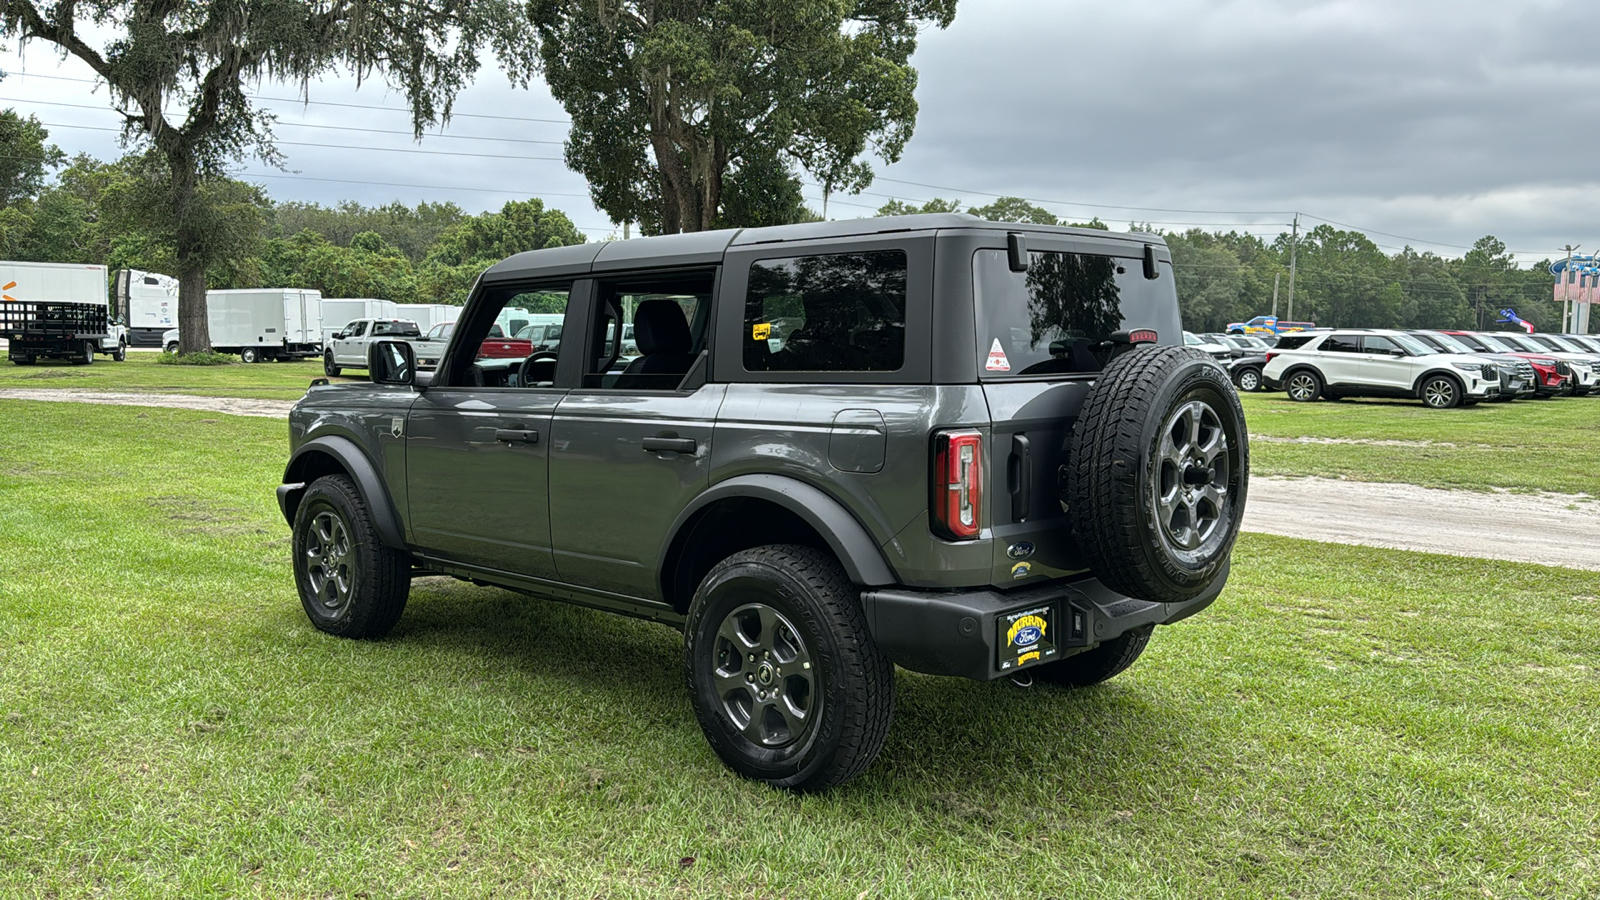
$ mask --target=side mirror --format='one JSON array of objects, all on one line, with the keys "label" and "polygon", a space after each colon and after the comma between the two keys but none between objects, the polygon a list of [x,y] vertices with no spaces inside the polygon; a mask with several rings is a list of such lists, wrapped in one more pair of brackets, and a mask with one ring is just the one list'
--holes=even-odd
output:
[{"label": "side mirror", "polygon": [[338,340],[345,339],[346,335],[343,331],[339,331],[332,334],[331,339]]},{"label": "side mirror", "polygon": [[368,354],[368,369],[371,382],[375,384],[394,385],[414,385],[417,373],[414,348],[407,342],[395,340],[385,340],[370,344]]}]

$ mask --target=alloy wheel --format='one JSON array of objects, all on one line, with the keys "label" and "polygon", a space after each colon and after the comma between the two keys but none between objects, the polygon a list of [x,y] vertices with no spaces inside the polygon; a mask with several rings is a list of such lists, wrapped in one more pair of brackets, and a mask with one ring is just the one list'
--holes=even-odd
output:
[{"label": "alloy wheel", "polygon": [[725,617],[716,634],[711,677],[724,714],[748,741],[764,748],[781,748],[799,741],[819,717],[821,697],[817,690],[812,658],[798,630],[782,613],[762,602],[749,602],[734,609]]},{"label": "alloy wheel", "polygon": [[1287,393],[1291,399],[1299,401],[1308,401],[1315,395],[1317,385],[1314,376],[1307,373],[1299,373],[1292,377],[1287,388]]},{"label": "alloy wheel", "polygon": [[1456,390],[1453,382],[1445,378],[1437,378],[1428,382],[1424,389],[1424,400],[1427,405],[1434,408],[1448,408],[1454,404],[1456,396]]},{"label": "alloy wheel", "polygon": [[1153,483],[1153,502],[1163,541],[1172,549],[1184,553],[1195,553],[1219,533],[1219,525],[1225,520],[1229,502],[1229,443],[1220,415],[1208,404],[1200,400],[1192,400],[1178,407],[1164,425],[1158,450],[1159,472]]},{"label": "alloy wheel", "polygon": [[337,616],[350,602],[355,587],[356,559],[349,529],[343,519],[334,511],[325,509],[316,513],[311,522],[305,543],[305,551],[309,586],[322,612],[331,618]]}]

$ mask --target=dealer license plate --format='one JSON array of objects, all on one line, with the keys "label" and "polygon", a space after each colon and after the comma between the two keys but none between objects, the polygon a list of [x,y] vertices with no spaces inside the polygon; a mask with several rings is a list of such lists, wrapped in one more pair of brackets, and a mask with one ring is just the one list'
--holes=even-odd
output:
[{"label": "dealer license plate", "polygon": [[1058,611],[1053,603],[1042,606],[997,616],[997,645],[999,649],[998,665],[1001,671],[1011,671],[1052,660],[1058,653],[1059,636],[1057,632]]}]

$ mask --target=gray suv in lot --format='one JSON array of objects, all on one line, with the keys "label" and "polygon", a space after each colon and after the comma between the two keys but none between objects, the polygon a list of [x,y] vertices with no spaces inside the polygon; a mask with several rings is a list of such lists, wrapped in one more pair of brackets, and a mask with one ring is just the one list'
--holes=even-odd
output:
[{"label": "gray suv in lot", "polygon": [[[352,638],[383,637],[400,619],[413,573],[440,574],[660,622],[683,631],[687,690],[713,750],[736,772],[787,788],[823,790],[864,771],[881,747],[893,712],[893,667],[980,680],[1008,677],[1082,686],[1112,678],[1139,657],[1154,629],[1200,612],[1222,592],[1246,497],[1248,454],[1242,410],[1226,372],[1205,354],[1184,348],[1169,253],[1158,236],[991,222],[953,213],[678,235],[532,251],[503,260],[482,275],[434,372],[418,372],[410,344],[384,341],[371,348],[372,384],[313,385],[290,415],[290,456],[277,499],[293,531],[294,576],[305,611],[318,629]],[[559,345],[521,359],[476,359],[475,351],[505,306],[565,310]],[[639,356],[625,359],[621,343],[630,324]]]}]

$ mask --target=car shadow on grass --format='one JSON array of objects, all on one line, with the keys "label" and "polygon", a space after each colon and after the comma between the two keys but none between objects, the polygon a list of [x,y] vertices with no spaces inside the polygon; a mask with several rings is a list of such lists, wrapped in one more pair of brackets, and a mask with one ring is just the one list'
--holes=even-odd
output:
[{"label": "car shadow on grass", "polygon": [[[1148,773],[1159,770],[1163,781],[1183,778],[1192,730],[1189,711],[1168,702],[1157,678],[1141,681],[1136,669],[1094,688],[1071,689],[1042,685],[1021,689],[1008,680],[986,683],[897,671],[896,718],[876,764],[863,777],[835,794],[856,802],[903,804],[910,799],[977,827],[1010,818],[1006,811],[1047,803],[1060,810],[1121,810],[1150,789]],[[677,762],[714,771],[720,766],[700,739],[683,682],[681,636],[671,628],[605,613],[440,579],[416,582],[408,609],[389,641],[448,656],[463,655],[462,664],[507,673],[497,688],[513,703],[521,702],[527,685],[557,681],[602,699],[601,710],[615,710],[620,722],[655,722],[657,729],[606,728],[606,741],[636,744],[614,748],[627,757],[650,758],[665,752],[691,754]]]}]

